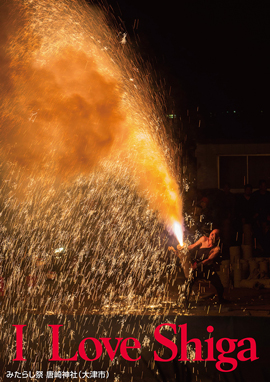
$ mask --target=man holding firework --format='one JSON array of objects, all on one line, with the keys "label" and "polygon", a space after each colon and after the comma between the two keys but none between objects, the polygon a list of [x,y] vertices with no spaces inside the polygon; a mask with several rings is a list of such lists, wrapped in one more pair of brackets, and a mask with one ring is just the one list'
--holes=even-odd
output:
[{"label": "man holding firework", "polygon": [[220,254],[220,249],[219,245],[220,239],[220,233],[218,229],[215,229],[210,233],[209,237],[203,236],[193,244],[187,247],[188,251],[187,255],[182,253],[183,247],[178,245],[176,251],[173,247],[169,247],[169,249],[175,252],[181,260],[181,262],[186,279],[184,287],[186,302],[187,303],[194,282],[198,279],[205,279],[210,281],[217,291],[218,299],[221,304],[227,301],[223,298],[224,288],[218,275],[215,269],[215,264]]}]

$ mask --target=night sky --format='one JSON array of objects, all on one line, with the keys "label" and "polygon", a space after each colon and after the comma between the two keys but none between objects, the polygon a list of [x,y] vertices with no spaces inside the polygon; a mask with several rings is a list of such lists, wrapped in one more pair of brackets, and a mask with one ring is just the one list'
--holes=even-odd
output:
[{"label": "night sky", "polygon": [[[109,4],[113,7],[116,18],[128,33],[128,42],[135,45],[134,33],[140,41],[140,54],[147,60],[151,62],[161,78],[166,80],[167,90],[171,87],[171,95],[179,115],[184,115],[187,109],[195,110],[198,105],[206,126],[202,133],[206,137],[263,141],[270,136],[267,115],[268,105],[266,101],[269,87],[267,81],[269,63],[269,31],[268,10],[267,1],[197,1],[171,1],[156,2],[151,6],[152,2],[140,1],[109,0]],[[138,29],[133,29],[135,20],[139,20]]]}]

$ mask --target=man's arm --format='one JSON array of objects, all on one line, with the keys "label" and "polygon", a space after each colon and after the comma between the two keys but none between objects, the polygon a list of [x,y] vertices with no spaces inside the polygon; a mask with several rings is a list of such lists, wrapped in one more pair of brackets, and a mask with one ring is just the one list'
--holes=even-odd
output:
[{"label": "man's arm", "polygon": [[200,245],[206,240],[208,239],[204,236],[202,236],[199,240],[195,242],[195,243],[188,246],[188,250],[190,250]]},{"label": "man's arm", "polygon": [[201,262],[201,264],[207,264],[217,257],[218,257],[218,256],[220,252],[220,248],[218,247],[213,248],[210,252],[209,257]]},{"label": "man's arm", "polygon": [[[207,237],[206,236],[202,236],[199,240],[195,242],[195,243],[188,246],[188,250],[190,250],[196,247],[201,245],[206,239],[207,241]],[[167,248],[169,249],[167,250],[171,250],[175,253],[178,253],[176,252],[182,249],[180,248],[182,248],[180,244],[177,246],[177,250],[176,251],[174,247],[171,246]]]}]

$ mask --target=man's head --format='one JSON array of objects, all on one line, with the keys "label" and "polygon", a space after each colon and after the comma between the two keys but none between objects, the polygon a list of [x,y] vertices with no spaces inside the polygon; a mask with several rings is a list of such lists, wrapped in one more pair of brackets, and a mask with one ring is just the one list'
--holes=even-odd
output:
[{"label": "man's head", "polygon": [[219,240],[220,236],[220,231],[218,229],[214,229],[214,231],[213,229],[209,236],[209,239],[213,242],[211,243],[215,243]]},{"label": "man's head", "polygon": [[207,197],[203,197],[200,202],[200,207],[201,205],[202,209],[206,209],[209,203],[209,199]]},{"label": "man's head", "polygon": [[230,188],[231,190],[230,183],[226,182],[223,187],[223,191],[227,194],[230,193]]},{"label": "man's head", "polygon": [[260,180],[259,183],[259,190],[261,194],[262,194],[266,193],[267,189],[267,184],[265,180]]},{"label": "man's head", "polygon": [[244,193],[246,196],[250,196],[252,193],[252,185],[250,184],[246,184],[244,188]]}]

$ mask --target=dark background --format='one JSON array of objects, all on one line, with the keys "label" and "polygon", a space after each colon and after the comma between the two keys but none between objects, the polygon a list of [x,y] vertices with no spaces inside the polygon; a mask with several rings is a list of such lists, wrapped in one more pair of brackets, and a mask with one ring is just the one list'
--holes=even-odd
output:
[{"label": "dark background", "polygon": [[[126,43],[133,44],[145,60],[150,61],[160,78],[166,80],[166,91],[171,94],[170,106],[178,116],[185,116],[188,110],[195,110],[199,107],[199,119],[203,120],[202,128],[195,134],[197,139],[214,138],[263,141],[270,138],[268,126],[268,105],[266,101],[269,90],[268,81],[269,56],[268,51],[269,32],[268,5],[266,1],[214,1],[188,0],[155,2],[143,1],[108,0],[108,6],[112,9],[117,22],[128,34]],[[139,49],[135,42],[139,42]]]}]

